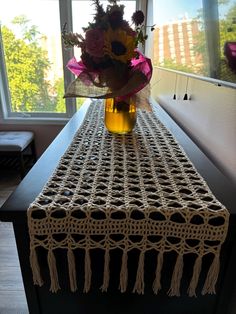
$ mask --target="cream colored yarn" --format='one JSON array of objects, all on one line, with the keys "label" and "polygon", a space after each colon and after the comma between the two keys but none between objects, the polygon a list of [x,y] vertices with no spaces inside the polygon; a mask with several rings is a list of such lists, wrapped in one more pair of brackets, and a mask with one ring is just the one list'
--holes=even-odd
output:
[{"label": "cream colored yarn", "polygon": [[[183,271],[183,255],[193,252],[196,257],[188,290],[189,296],[195,296],[202,265],[202,256],[211,253],[214,257],[206,278],[202,293],[214,293],[220,266],[219,260],[220,250],[227,233],[229,214],[223,205],[218,202],[171,134],[159,121],[153,113],[139,112],[136,130],[130,135],[112,135],[104,128],[103,117],[103,105],[96,102],[91,105],[83,123],[50,179],[28,210],[28,222],[31,254],[30,259],[34,284],[43,285],[37,255],[37,247],[44,247],[48,252],[48,263],[51,281],[51,291],[56,292],[60,287],[54,253],[54,249],[59,248],[67,249],[68,265],[71,290],[77,291],[77,281],[74,251],[79,248],[85,251],[84,267],[85,271],[84,293],[90,290],[92,273],[90,251],[96,248],[104,249],[104,270],[102,291],[107,291],[109,284],[110,249],[119,248],[123,252],[120,269],[120,292],[126,292],[128,277],[129,252],[135,248],[140,251],[136,280],[133,284],[133,292],[143,294],[145,289],[145,253],[150,250],[155,250],[157,254],[156,272],[153,276],[153,290],[156,295],[161,288],[161,280],[162,266],[165,261],[165,253],[175,250],[177,257],[168,294],[172,296],[179,296]],[[55,240],[54,234],[64,234],[63,241]],[[101,241],[94,241],[93,235],[100,235]],[[119,242],[113,238],[113,234],[121,235]],[[133,236],[140,236],[140,242],[133,241]],[[73,234],[80,234],[80,240],[74,238]]]}]

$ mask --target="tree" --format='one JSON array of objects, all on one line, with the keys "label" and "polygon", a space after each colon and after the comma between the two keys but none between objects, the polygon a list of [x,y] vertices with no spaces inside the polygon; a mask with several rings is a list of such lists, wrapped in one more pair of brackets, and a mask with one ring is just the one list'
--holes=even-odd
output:
[{"label": "tree", "polygon": [[228,63],[224,55],[224,49],[225,43],[230,41],[235,42],[236,40],[235,34],[236,32],[235,18],[236,16],[236,4],[233,4],[229,9],[225,17],[225,18],[220,20],[220,40],[221,54],[220,75],[220,79],[233,82],[236,82],[236,74],[228,65]]},{"label": "tree", "polygon": [[[65,100],[63,97],[65,93],[64,90],[64,82],[62,78],[59,78],[55,83],[56,101],[56,112],[66,112]],[[78,97],[77,99],[76,97],[76,109],[78,110],[84,102],[86,100],[83,98]]]},{"label": "tree", "polygon": [[50,63],[47,56],[47,53],[40,47],[39,42],[42,36],[35,25],[31,26],[25,16],[18,16],[13,20],[13,24],[18,25],[22,33],[20,39],[16,37],[12,30],[5,26],[2,27],[2,32],[8,80],[11,93],[12,110],[21,112],[28,111],[55,111],[56,106],[55,97],[49,95],[50,90],[55,90],[45,78],[46,73],[50,68]]},{"label": "tree", "polygon": [[[224,46],[225,42],[230,41],[235,41],[236,25],[235,27],[234,21],[236,14],[236,6],[234,3],[229,9],[225,17],[220,19],[219,22],[220,44],[220,54],[221,52],[219,63],[219,68],[218,79],[234,82],[236,82],[236,75],[229,67],[225,58],[224,53]],[[201,69],[201,73],[207,76],[208,75],[208,59],[209,57],[207,53],[206,47],[206,43],[204,25],[200,26],[200,31],[194,39],[195,44],[193,48],[194,52],[199,54],[202,56],[203,64]],[[199,21],[203,21],[202,15],[202,11],[200,9],[196,18]],[[221,0],[218,4],[223,6],[229,4],[229,0]]]},{"label": "tree", "polygon": [[59,78],[55,83],[55,89],[57,97],[56,104],[56,112],[64,112],[66,111],[65,100],[63,97],[64,95],[64,82],[62,78]]},{"label": "tree", "polygon": [[164,59],[163,65],[161,65],[165,68],[168,68],[179,71],[188,73],[192,73],[193,72],[192,70],[192,66],[190,65],[178,63],[174,62],[176,61],[172,59]]}]

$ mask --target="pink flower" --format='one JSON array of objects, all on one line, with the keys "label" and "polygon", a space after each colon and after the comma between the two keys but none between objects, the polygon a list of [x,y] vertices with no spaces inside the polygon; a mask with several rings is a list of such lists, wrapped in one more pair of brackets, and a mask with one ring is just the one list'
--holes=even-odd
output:
[{"label": "pink flower", "polygon": [[104,35],[102,30],[98,29],[91,29],[87,31],[85,35],[85,42],[86,52],[92,56],[97,57],[103,57],[104,53],[103,51],[104,45]]}]

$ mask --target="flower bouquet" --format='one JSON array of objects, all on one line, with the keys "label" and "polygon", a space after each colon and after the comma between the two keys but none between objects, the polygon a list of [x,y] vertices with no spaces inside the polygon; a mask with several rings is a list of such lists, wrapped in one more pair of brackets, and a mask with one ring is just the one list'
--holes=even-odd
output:
[{"label": "flower bouquet", "polygon": [[140,43],[143,44],[147,38],[145,34],[144,15],[142,11],[136,11],[132,16],[132,22],[131,26],[124,18],[124,5],[117,5],[117,0],[108,0],[109,4],[105,10],[99,0],[92,0],[96,10],[93,22],[84,28],[85,36],[77,33],[66,33],[64,28],[62,34],[63,40],[66,47],[77,47],[81,48],[81,60],[77,61],[74,56],[67,64],[68,69],[77,77],[68,87],[66,91],[65,97],[83,97],[109,99],[108,103],[111,105],[111,99],[116,100],[118,104],[116,111],[120,109],[128,110],[126,104],[132,103],[135,107],[139,107],[148,110],[150,109],[149,100],[149,89],[148,84],[152,75],[152,67],[151,60],[145,57],[137,48]]}]

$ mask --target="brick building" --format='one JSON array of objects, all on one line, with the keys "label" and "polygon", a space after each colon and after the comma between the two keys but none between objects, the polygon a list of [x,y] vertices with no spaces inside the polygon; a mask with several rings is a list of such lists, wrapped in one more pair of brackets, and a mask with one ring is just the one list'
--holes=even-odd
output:
[{"label": "brick building", "polygon": [[158,65],[162,66],[167,61],[171,61],[178,64],[189,66],[193,66],[197,68],[202,66],[202,59],[200,55],[195,54],[193,47],[197,40],[197,36],[200,33],[198,23],[196,20],[188,19],[185,18],[180,20],[176,21],[157,27],[154,31],[154,40],[153,59],[154,65]]}]

